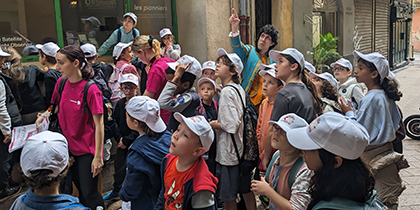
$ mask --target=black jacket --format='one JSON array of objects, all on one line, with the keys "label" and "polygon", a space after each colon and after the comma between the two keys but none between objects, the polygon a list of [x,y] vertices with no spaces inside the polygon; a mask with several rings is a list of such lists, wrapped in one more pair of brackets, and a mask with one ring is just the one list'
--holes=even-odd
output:
[{"label": "black jacket", "polygon": [[120,138],[123,137],[122,141],[125,146],[129,147],[139,135],[140,134],[136,131],[131,130],[128,126],[126,122],[126,111],[125,107],[127,101],[125,97],[123,98],[117,102],[113,115],[113,117],[118,125],[115,137],[117,142],[119,142]]}]

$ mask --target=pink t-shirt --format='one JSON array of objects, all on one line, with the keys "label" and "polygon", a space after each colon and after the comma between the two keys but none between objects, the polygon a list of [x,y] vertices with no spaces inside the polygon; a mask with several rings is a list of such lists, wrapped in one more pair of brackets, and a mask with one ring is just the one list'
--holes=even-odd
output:
[{"label": "pink t-shirt", "polygon": [[116,63],[115,67],[121,70],[121,69],[124,64],[129,64],[123,69],[122,73],[124,74],[131,73],[136,75],[139,79],[140,82],[140,77],[138,72],[135,66],[133,66],[130,62],[123,60],[121,60]]},{"label": "pink t-shirt", "polygon": [[[166,78],[166,74],[165,71],[168,67],[167,63],[174,62],[176,62],[175,61],[165,57],[163,57],[155,60],[152,65],[147,75],[147,79],[146,88],[147,91],[155,93],[153,98],[156,100],[158,99],[161,93],[167,82]],[[170,111],[165,110],[161,109],[161,117],[165,123],[166,124],[168,124],[171,113]]]},{"label": "pink t-shirt", "polygon": [[[58,116],[61,128],[62,128],[63,134],[66,138],[68,142],[69,150],[73,155],[78,156],[90,153],[94,155],[95,153],[95,127],[92,114],[103,114],[103,104],[102,93],[96,85],[94,84],[90,86],[87,97],[89,109],[92,112],[84,112],[84,100],[83,102],[84,87],[87,82],[86,80],[82,80],[73,84],[67,81],[63,89],[59,106],[59,112]],[[52,96],[51,103],[53,103],[60,98],[58,91],[59,85],[62,78],[61,76],[57,82]]]}]

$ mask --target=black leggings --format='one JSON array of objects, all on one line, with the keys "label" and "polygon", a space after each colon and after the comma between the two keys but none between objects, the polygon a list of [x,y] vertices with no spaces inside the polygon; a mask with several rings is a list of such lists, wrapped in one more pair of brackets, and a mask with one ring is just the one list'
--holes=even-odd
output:
[{"label": "black leggings", "polygon": [[98,205],[104,207],[104,202],[102,196],[98,191],[98,175],[94,178],[92,178],[91,168],[91,164],[94,157],[91,153],[79,156],[73,156],[75,160],[73,164],[70,168],[69,173],[71,173],[72,180],[77,188],[79,193],[80,202],[85,206],[95,210]]}]

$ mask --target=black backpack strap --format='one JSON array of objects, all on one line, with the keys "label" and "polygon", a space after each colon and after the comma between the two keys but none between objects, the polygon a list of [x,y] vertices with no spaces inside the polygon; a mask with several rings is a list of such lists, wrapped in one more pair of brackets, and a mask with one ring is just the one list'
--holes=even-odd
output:
[{"label": "black backpack strap", "polygon": [[90,80],[85,84],[83,97],[84,103],[84,112],[88,111],[89,110],[90,112],[87,100],[88,91],[91,85],[95,84],[96,83],[92,80]]},{"label": "black backpack strap", "polygon": [[132,31],[133,40],[136,38],[137,34],[135,30],[135,28],[133,28]]},{"label": "black backpack strap", "polygon": [[68,78],[61,78],[58,89],[58,92],[59,96],[60,96],[58,101],[54,102],[52,106],[51,113],[55,112],[56,107],[59,105],[62,95],[63,90],[66,82],[67,82]]},{"label": "black backpack strap", "polygon": [[290,189],[295,181],[296,177],[297,174],[299,170],[305,163],[305,162],[302,156],[300,156],[295,162],[292,167],[289,173],[288,180],[288,185]]},{"label": "black backpack strap", "polygon": [[117,43],[116,43],[117,45],[120,41],[121,43],[121,39],[122,33],[121,35],[122,31],[121,33],[121,28],[118,28],[117,39]]},{"label": "black backpack strap", "polygon": [[234,134],[231,133],[231,138],[234,145],[235,150],[237,158],[239,163],[239,167],[241,168],[241,167],[242,158],[240,158],[239,152],[236,142],[234,138]]},{"label": "black backpack strap", "polygon": [[245,111],[245,107],[242,96],[241,95],[239,91],[235,86],[231,85],[226,85],[231,87],[234,88],[238,95],[241,100],[242,105],[243,109],[243,113]]}]

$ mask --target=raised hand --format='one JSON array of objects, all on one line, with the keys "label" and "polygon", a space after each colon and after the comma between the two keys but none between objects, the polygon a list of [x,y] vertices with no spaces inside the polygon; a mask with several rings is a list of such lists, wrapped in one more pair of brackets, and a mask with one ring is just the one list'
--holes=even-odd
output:
[{"label": "raised hand", "polygon": [[240,20],[236,11],[233,7],[232,10],[232,14],[229,19],[229,21],[231,24],[231,28],[233,33],[238,32],[239,30],[239,26]]}]

